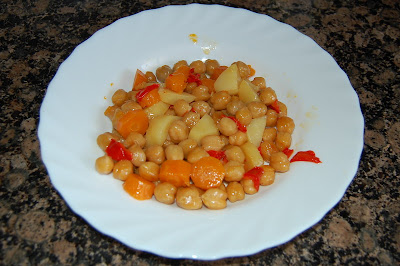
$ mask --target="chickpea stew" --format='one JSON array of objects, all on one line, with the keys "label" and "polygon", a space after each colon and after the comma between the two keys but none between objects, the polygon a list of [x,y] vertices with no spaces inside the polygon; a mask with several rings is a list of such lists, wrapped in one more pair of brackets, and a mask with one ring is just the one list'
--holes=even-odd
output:
[{"label": "chickpea stew", "polygon": [[101,174],[109,174],[122,181],[124,190],[137,200],[155,199],[163,204],[174,204],[186,210],[200,209],[203,205],[210,209],[224,209],[227,205],[227,201],[234,202],[242,200],[248,195],[258,193],[260,185],[267,186],[274,183],[276,173],[288,172],[290,166],[291,144],[295,123],[287,114],[286,105],[278,100],[275,91],[267,85],[263,77],[255,77],[255,69],[241,61],[235,62],[229,66],[223,66],[216,60],[209,59],[205,61],[197,60],[190,63],[184,60],[178,61],[172,66],[162,65],[154,73],[137,70],[131,91],[117,90],[112,97],[112,104],[103,113],[112,121],[113,129],[98,136],[97,143],[105,153],[95,161],[95,168]]}]

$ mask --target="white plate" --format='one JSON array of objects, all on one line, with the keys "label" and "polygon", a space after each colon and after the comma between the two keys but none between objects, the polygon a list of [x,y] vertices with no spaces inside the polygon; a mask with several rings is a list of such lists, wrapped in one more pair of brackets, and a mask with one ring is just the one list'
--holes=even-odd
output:
[{"label": "white plate", "polygon": [[[68,59],[62,64],[49,86],[40,111],[39,134],[42,156],[53,184],[74,212],[81,216],[99,231],[116,239],[130,247],[173,258],[215,259],[224,257],[248,255],[286,242],[316,223],[341,199],[357,170],[363,143],[363,118],[360,110],[358,98],[347,77],[329,54],[322,49],[312,40],[292,28],[269,17],[245,10],[213,5],[192,4],[185,6],[172,6],[147,11],[121,19],[99,31],[75,49]],[[135,69],[152,70],[165,63],[170,65],[181,59],[191,60],[213,58],[225,64],[240,60],[250,64],[257,70],[257,74],[265,77],[269,86],[276,90],[280,100],[288,104],[289,116],[293,117],[297,125],[293,138],[293,147],[297,150],[314,150],[323,164],[293,163],[288,173],[278,175],[275,183],[268,187],[262,187],[258,193],[219,211],[212,211],[203,207],[200,211],[186,211],[174,206],[167,206],[152,200],[141,202],[132,198],[123,191],[121,183],[110,176],[98,175],[94,169],[94,162],[102,153],[96,143],[96,136],[111,129],[111,124],[102,114],[111,101],[111,96],[116,89],[130,90]],[[194,33],[199,37],[196,43],[188,37]]]}]

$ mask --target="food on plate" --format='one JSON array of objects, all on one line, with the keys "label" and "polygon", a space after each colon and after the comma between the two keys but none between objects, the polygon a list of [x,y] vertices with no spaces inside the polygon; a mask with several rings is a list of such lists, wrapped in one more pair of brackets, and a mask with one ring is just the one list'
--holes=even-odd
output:
[{"label": "food on plate", "polygon": [[278,99],[274,90],[266,85],[264,77],[254,77],[256,71],[250,66],[239,60],[229,66],[221,65],[217,60],[209,59],[204,61],[198,60],[188,63],[184,60],[179,61],[172,66],[164,65],[158,68],[155,72],[136,70],[131,91],[118,89],[112,97],[112,105],[107,108],[103,114],[111,120],[113,131],[100,134],[97,139],[97,144],[105,153],[95,161],[95,167],[99,174],[112,174],[114,178],[123,181],[123,188],[129,195],[138,200],[145,200],[153,198],[164,204],[174,204],[186,210],[195,210],[204,207],[216,210],[226,208],[228,201],[232,203],[243,200],[245,196],[257,193],[260,187],[273,184],[277,173],[289,172],[291,162],[300,161],[321,162],[312,151],[299,152],[290,160],[292,153],[292,134],[295,128],[294,120],[287,116],[287,106]]}]

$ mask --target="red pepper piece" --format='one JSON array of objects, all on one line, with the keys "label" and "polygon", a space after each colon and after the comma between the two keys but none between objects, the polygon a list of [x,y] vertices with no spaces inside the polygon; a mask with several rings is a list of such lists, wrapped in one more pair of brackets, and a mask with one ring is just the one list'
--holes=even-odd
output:
[{"label": "red pepper piece", "polygon": [[272,104],[267,107],[269,107],[275,111],[279,114],[280,113],[280,109],[278,104],[278,100],[276,99]]},{"label": "red pepper piece", "polygon": [[260,167],[255,167],[253,168],[244,174],[243,179],[250,179],[253,181],[255,189],[258,191],[259,189],[260,183],[260,179],[262,176],[264,172],[264,169]]},{"label": "red pepper piece", "polygon": [[246,133],[247,131],[247,130],[246,126],[242,124],[234,117],[230,116],[222,115],[221,118],[226,117],[232,120],[236,123],[237,126],[239,131]]},{"label": "red pepper piece", "polygon": [[220,151],[210,150],[206,152],[210,155],[210,156],[223,161],[225,163],[229,162],[228,161],[225,154],[225,151]]},{"label": "red pepper piece", "polygon": [[196,82],[197,86],[201,85],[202,84],[200,78],[200,74],[196,73],[194,73],[194,68],[191,68],[190,71],[187,81],[189,83]]},{"label": "red pepper piece", "polygon": [[106,150],[107,155],[111,157],[114,160],[120,161],[121,160],[133,160],[132,153],[128,150],[119,142],[113,139],[111,139],[111,141]]},{"label": "red pepper piece", "polygon": [[261,144],[258,148],[258,150],[262,156],[261,148]]},{"label": "red pepper piece", "polygon": [[193,112],[196,112],[193,106],[192,109],[189,111]]},{"label": "red pepper piece", "polygon": [[147,94],[151,91],[158,88],[161,85],[159,84],[153,84],[151,85],[150,85],[141,90],[136,94],[136,98],[139,103],[146,95]]},{"label": "red pepper piece", "polygon": [[296,153],[290,161],[291,163],[294,162],[299,161],[303,161],[317,163],[322,163],[319,158],[315,156],[315,152],[310,150],[308,151],[300,151]]},{"label": "red pepper piece", "polygon": [[285,148],[282,152],[289,158],[293,153],[295,151],[293,149]]}]

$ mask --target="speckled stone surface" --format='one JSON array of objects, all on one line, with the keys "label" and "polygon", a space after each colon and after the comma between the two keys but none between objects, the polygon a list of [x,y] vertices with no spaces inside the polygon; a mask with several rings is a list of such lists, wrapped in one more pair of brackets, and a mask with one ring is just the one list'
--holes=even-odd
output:
[{"label": "speckled stone surface", "polygon": [[[0,265],[49,265],[53,264],[92,265],[127,265],[190,264],[203,265],[209,262],[182,260],[172,260],[128,248],[117,241],[101,234],[72,212],[52,185],[41,158],[37,130],[40,106],[46,91],[47,86],[61,64],[78,44],[90,37],[96,31],[120,18],[145,10],[172,4],[187,4],[193,1],[158,1],[150,0],[128,1],[89,0],[83,1],[50,0],[28,1],[11,0],[0,3],[0,104],[1,108],[0,125]],[[353,1],[303,0],[278,1],[274,0],[227,0],[223,1],[198,1],[203,4],[216,3],[245,8],[274,18],[289,24],[310,37],[331,54],[346,73],[359,96],[365,120],[365,144],[358,172],[343,198],[319,223],[287,243],[251,256],[218,260],[210,263],[216,265],[234,264],[287,265],[343,264],[400,265],[400,203],[399,198],[400,112],[400,2],[396,0],[357,0]]]}]

